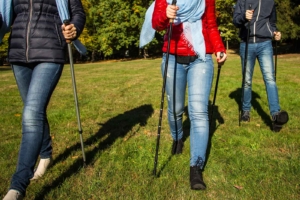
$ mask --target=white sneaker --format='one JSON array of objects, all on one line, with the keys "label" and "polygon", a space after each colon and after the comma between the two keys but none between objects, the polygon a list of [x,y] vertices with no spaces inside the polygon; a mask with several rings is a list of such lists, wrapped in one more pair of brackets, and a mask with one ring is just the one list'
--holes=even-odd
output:
[{"label": "white sneaker", "polygon": [[22,200],[23,198],[22,194],[18,191],[13,189],[10,189],[6,195],[3,199],[4,200]]},{"label": "white sneaker", "polygon": [[36,180],[42,177],[45,173],[47,169],[52,163],[52,157],[44,159],[40,159],[40,160],[39,164],[35,171],[34,176],[29,180]]}]

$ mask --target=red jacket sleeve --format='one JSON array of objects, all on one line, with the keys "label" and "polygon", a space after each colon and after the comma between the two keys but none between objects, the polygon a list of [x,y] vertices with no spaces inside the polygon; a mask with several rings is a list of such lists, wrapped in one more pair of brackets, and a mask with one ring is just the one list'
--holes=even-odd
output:
[{"label": "red jacket sleeve", "polygon": [[152,28],[158,31],[161,31],[166,29],[169,24],[169,20],[166,15],[166,9],[168,4],[167,4],[166,0],[155,0],[154,13],[153,11],[152,22]]},{"label": "red jacket sleeve", "polygon": [[223,43],[219,33],[218,26],[216,21],[215,8],[215,0],[206,0],[206,6],[204,15],[202,16],[203,32],[205,39],[205,44],[211,46],[214,52],[214,53],[219,52],[226,52],[226,50]]}]

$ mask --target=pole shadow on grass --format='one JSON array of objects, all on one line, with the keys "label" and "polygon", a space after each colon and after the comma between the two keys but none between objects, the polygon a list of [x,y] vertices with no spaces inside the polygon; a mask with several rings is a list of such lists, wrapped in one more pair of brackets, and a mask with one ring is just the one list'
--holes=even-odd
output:
[{"label": "pole shadow on grass", "polygon": [[[204,169],[205,167],[207,162],[210,154],[211,146],[211,141],[214,133],[221,124],[224,124],[224,119],[221,115],[218,109],[218,106],[215,105],[213,109],[214,109],[214,111],[212,119],[213,120],[211,125],[209,135],[207,148],[206,155],[206,160],[204,164]],[[188,112],[188,108],[186,105],[185,109],[184,114],[186,117],[186,118],[183,122],[183,137],[182,139],[184,143],[183,151],[188,144],[185,143],[187,139],[190,135],[190,122]],[[170,155],[160,169],[157,174],[157,177],[159,177],[161,173],[167,165],[171,160],[173,156],[173,155],[170,154]],[[211,110],[212,108],[211,104],[211,101],[208,102],[210,102],[209,105],[210,105],[208,111],[210,117]],[[190,155],[190,154],[191,153],[187,154]],[[217,124],[218,121],[218,126]]]},{"label": "pole shadow on grass", "polygon": [[[270,130],[272,130],[272,122],[270,117],[268,113],[265,112],[257,100],[257,99],[261,99],[260,95],[257,93],[253,91],[252,90],[252,95],[251,104],[253,109],[257,111],[257,112],[260,116],[264,123],[268,126],[269,126]],[[242,90],[241,88],[237,88],[236,90],[231,92],[229,95],[230,98],[235,100],[238,105],[238,107],[237,122],[238,124],[239,116],[239,110],[241,110],[241,98]],[[267,102],[267,99],[266,100]]]},{"label": "pole shadow on grass", "polygon": [[[98,124],[102,126],[93,136],[85,140],[85,150],[88,147],[94,147],[90,151],[85,151],[86,157],[86,165],[92,164],[96,160],[95,156],[99,151],[104,150],[108,148],[115,142],[117,138],[123,138],[135,125],[146,126],[148,118],[152,115],[154,111],[151,105],[147,104],[148,105],[142,105],[131,110],[127,111],[112,118],[103,124]],[[80,157],[63,173],[53,181],[47,185],[43,186],[41,191],[35,198],[36,200],[43,199],[49,193],[54,189],[59,187],[65,180],[75,174],[81,169],[83,165],[83,161],[81,157]],[[53,162],[53,167],[56,163],[61,162],[70,157],[73,151],[78,151],[81,147],[80,141],[74,145],[67,149],[62,153],[55,158]],[[101,139],[106,136],[106,137],[102,142]],[[83,132],[83,139],[84,137],[84,130]]]},{"label": "pole shadow on grass", "polygon": [[212,109],[213,109],[212,121],[209,128],[209,135],[207,147],[206,154],[206,158],[204,164],[203,169],[205,169],[205,167],[209,159],[210,154],[212,145],[212,138],[215,132],[220,126],[222,124],[224,124],[224,119],[220,113],[219,111],[219,107],[215,104],[212,108],[212,102],[210,100],[209,102],[209,106],[210,104],[208,111],[209,109],[209,118],[211,115]]}]

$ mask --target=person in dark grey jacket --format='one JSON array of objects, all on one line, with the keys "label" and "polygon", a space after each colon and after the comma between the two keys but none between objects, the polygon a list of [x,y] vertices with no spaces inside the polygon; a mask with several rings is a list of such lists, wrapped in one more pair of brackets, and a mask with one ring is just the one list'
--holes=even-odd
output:
[{"label": "person in dark grey jacket", "polygon": [[[288,113],[280,108],[277,85],[275,81],[273,56],[272,39],[274,36],[275,40],[281,40],[281,33],[277,30],[276,23],[276,9],[274,0],[238,0],[235,7],[233,18],[233,22],[236,27],[240,28],[240,32],[239,36],[241,40],[240,47],[240,54],[242,66],[242,71],[246,70],[245,76],[245,80],[243,84],[243,93],[242,112],[241,121],[250,121],[250,117],[252,85],[252,78],[256,59],[258,60],[265,84],[267,93],[270,113],[273,122],[272,129],[276,132],[280,131],[282,127],[288,120]],[[245,70],[244,63],[246,46],[249,22],[250,24],[250,33],[249,37],[246,69]]]},{"label": "person in dark grey jacket", "polygon": [[[69,0],[70,25],[66,26],[62,24],[55,0],[13,0],[13,19],[9,41],[8,58],[11,64],[18,88],[24,104],[22,116],[22,139],[19,152],[19,156],[16,171],[12,177],[10,188],[4,199],[21,199],[25,196],[26,190],[31,180],[38,179],[44,174],[52,159],[52,150],[50,133],[46,110],[51,96],[60,78],[64,65],[67,46],[65,40],[73,40],[77,39],[83,30],[85,23],[86,17],[80,0]],[[35,164],[40,156],[39,164],[35,172],[34,170]]]}]

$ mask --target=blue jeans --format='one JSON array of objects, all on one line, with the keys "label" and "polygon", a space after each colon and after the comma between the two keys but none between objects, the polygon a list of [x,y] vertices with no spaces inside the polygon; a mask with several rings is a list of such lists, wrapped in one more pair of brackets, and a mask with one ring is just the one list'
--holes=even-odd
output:
[{"label": "blue jeans", "polygon": [[13,64],[12,67],[14,74],[24,106],[22,117],[22,139],[20,147],[17,168],[15,173],[12,178],[10,189],[14,189],[25,195],[26,189],[29,184],[34,172],[34,168],[39,155],[42,158],[49,158],[52,154],[52,150],[50,132],[46,114],[46,110],[51,96],[60,78],[64,64],[48,63],[43,63],[25,64],[21,64]]},{"label": "blue jeans", "polygon": [[[246,111],[250,111],[251,107],[252,80],[253,74],[256,58],[258,60],[263,77],[266,88],[267,96],[268,98],[269,108],[271,116],[279,112],[280,110],[278,94],[278,90],[276,84],[274,75],[273,50],[271,41],[267,41],[259,43],[248,43],[248,54],[247,59],[245,79],[244,88],[244,100],[242,103],[242,110]],[[240,54],[242,65],[244,65],[245,53],[245,48],[246,44],[244,42],[240,44]],[[242,72],[244,71],[244,67],[242,67]]]},{"label": "blue jeans", "polygon": [[[186,85],[188,89],[188,110],[190,122],[190,166],[200,166],[202,169],[206,158],[206,152],[209,135],[209,130],[208,107],[209,99],[213,77],[213,71],[214,69],[211,55],[206,55],[206,61],[198,59],[188,65],[176,63],[175,55],[170,55],[169,57],[167,78],[166,83],[166,91],[168,103],[168,120],[173,140],[178,140],[183,137],[182,118],[184,112]],[[161,67],[162,75],[164,72],[166,55],[164,53]],[[175,102],[175,112],[173,108]],[[176,123],[174,116],[174,112],[176,117]]]}]

